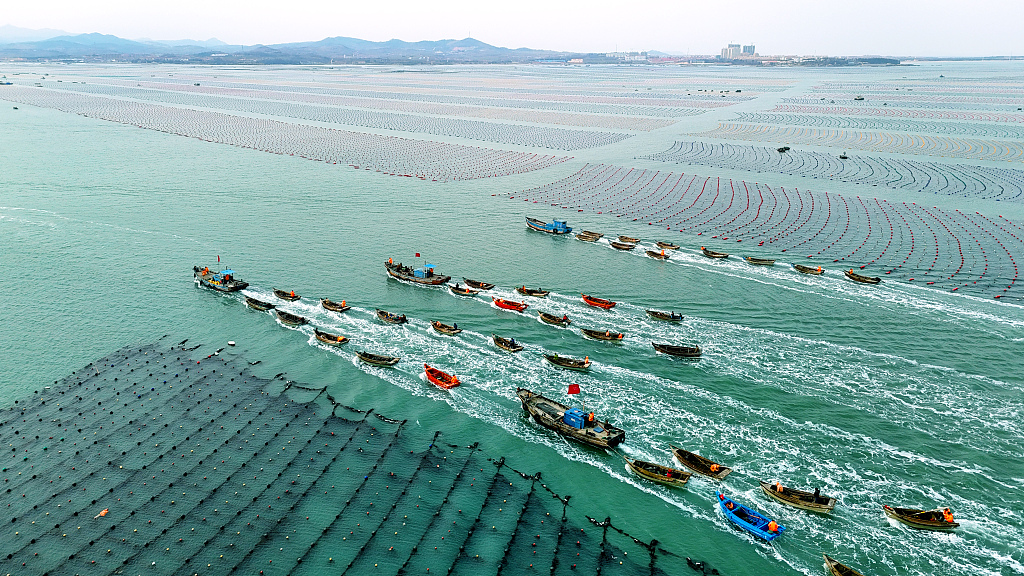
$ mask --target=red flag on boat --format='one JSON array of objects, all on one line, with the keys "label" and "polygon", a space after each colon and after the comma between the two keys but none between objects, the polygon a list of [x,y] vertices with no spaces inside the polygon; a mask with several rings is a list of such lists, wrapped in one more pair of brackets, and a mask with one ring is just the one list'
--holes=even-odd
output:
[{"label": "red flag on boat", "polygon": [[218,254],[217,259],[218,263],[220,263],[220,257]]},{"label": "red flag on boat", "polygon": [[420,253],[415,253],[415,257],[418,257],[416,258],[420,257]]},{"label": "red flag on boat", "polygon": [[580,392],[580,388],[578,384],[570,384],[568,390],[568,394],[572,395],[573,394],[579,394]]}]

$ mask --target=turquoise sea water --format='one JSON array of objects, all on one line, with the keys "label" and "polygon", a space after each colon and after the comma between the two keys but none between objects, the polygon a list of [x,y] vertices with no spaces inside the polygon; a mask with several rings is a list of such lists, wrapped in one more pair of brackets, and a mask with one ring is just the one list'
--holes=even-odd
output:
[{"label": "turquoise sea water", "polygon": [[[4,154],[0,180],[0,289],[4,321],[0,326],[0,391],[5,405],[121,346],[170,334],[219,346],[234,339],[241,355],[262,360],[261,372],[324,386],[345,403],[411,421],[424,436],[443,428],[448,438],[510,456],[520,470],[540,470],[592,516],[612,515],[621,526],[682,556],[702,558],[727,575],[819,573],[823,551],[869,574],[1024,574],[1024,492],[1021,355],[1024,351],[1024,307],[896,283],[860,287],[831,274],[820,278],[797,275],[787,267],[753,268],[734,258],[721,263],[701,257],[694,237],[665,236],[684,248],[668,262],[526,230],[523,217],[566,217],[574,227],[657,240],[648,227],[602,215],[581,215],[506,199],[501,194],[556,180],[578,168],[578,164],[513,177],[446,183],[423,182],[221,145],[30,107],[0,109]],[[723,486],[732,496],[780,519],[788,532],[770,547],[732,530],[714,506],[715,485],[697,478],[676,492],[643,483],[624,471],[621,459],[567,443],[526,421],[514,397],[517,384],[560,398],[569,383],[580,384],[586,405],[627,430],[626,455],[668,464],[668,443],[686,446],[736,469]],[[226,296],[194,287],[190,267],[216,264],[217,256],[252,285],[246,293],[269,300],[272,288],[294,289],[304,301],[284,307],[354,340],[338,352],[317,345],[310,326],[292,330]],[[496,282],[496,295],[514,298],[516,284],[553,291],[547,300],[532,299],[525,315],[495,309],[485,297],[462,298],[389,280],[381,266],[388,257],[413,265],[417,251],[445,274]],[[756,486],[759,479],[822,490],[842,501],[831,518],[816,517],[766,501]],[[953,535],[913,531],[884,519],[881,504],[928,508],[950,505],[963,526]],[[568,314],[578,326],[626,332],[621,346],[584,340],[576,329],[557,329],[537,321],[536,309]],[[652,353],[650,341],[699,343],[704,359],[690,364]],[[595,364],[589,375],[561,372],[543,363],[541,352],[591,357]],[[371,369],[353,362],[354,348],[396,353],[406,359],[394,370]],[[464,385],[451,393],[436,389],[422,379],[423,361],[457,374]],[[501,353],[488,341],[491,333],[514,337],[528,347],[516,357]],[[374,307],[407,314],[411,325],[391,328],[373,319]],[[644,308],[673,310],[687,317],[678,327],[649,320]],[[621,302],[612,312],[588,308],[578,300],[581,291]],[[341,317],[313,304],[323,296],[355,306]],[[429,330],[434,318],[466,330],[454,339]]]}]

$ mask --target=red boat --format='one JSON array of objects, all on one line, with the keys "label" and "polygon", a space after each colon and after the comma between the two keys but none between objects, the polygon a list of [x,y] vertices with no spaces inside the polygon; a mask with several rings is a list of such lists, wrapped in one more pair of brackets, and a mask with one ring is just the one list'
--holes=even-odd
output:
[{"label": "red boat", "polygon": [[518,302],[492,297],[492,300],[497,307],[519,312],[523,312],[528,306],[528,304],[524,302]]},{"label": "red boat", "polygon": [[458,378],[454,375],[448,374],[436,368],[430,366],[425,363],[424,366],[426,375],[429,381],[441,388],[446,389],[450,389],[460,385]]},{"label": "red boat", "polygon": [[609,309],[615,306],[616,302],[600,298],[589,296],[583,293],[582,300],[588,305],[604,309]]}]

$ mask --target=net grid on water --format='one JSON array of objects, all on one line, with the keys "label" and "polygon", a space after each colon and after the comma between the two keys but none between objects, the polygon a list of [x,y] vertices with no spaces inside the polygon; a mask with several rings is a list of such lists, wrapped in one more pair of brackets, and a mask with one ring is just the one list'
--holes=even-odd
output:
[{"label": "net grid on water", "polygon": [[502,458],[489,458],[477,444],[462,446],[442,442],[439,430],[427,446],[402,433],[405,422],[341,404],[323,388],[310,387],[285,380],[282,373],[267,379],[251,373],[251,363],[214,353],[194,359],[186,340],[174,345],[152,344],[121,349],[0,410],[0,437],[10,450],[3,463],[0,502],[9,519],[3,525],[0,573],[37,575],[150,574],[432,574],[662,574],[679,556],[587,515],[574,522],[568,500],[541,482],[541,475],[517,471]]}]

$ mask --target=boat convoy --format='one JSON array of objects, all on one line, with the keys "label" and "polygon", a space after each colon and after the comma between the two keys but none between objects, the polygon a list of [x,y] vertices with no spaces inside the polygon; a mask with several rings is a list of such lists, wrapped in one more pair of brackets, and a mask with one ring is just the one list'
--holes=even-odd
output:
[{"label": "boat convoy", "polygon": [[[539,425],[560,435],[594,448],[613,450],[626,440],[626,431],[579,407],[567,405],[519,386],[515,391],[526,415]],[[669,445],[671,456],[683,469],[620,455],[625,461],[627,470],[644,480],[668,487],[684,487],[693,475],[720,483],[733,472],[732,468],[680,447]],[[449,284],[452,277],[436,273],[433,263],[414,268],[388,259],[384,266],[389,277],[421,286],[445,286],[453,295],[471,298],[495,288],[496,284],[463,278],[464,283]],[[736,527],[765,542],[773,542],[787,530],[776,521],[717,491],[717,502],[724,516]],[[761,491],[769,498],[779,503],[808,512],[830,514],[838,503],[836,498],[821,494],[819,489],[807,491],[759,480]],[[959,526],[948,509],[922,510],[884,505],[885,516],[910,527],[924,530],[951,531]],[[214,273],[208,268],[193,267],[196,285],[222,292],[237,292],[250,286],[229,269]],[[283,325],[299,326],[309,323],[305,317],[277,308],[277,304],[246,295],[243,302],[251,309],[272,312]],[[703,353],[700,346],[650,342],[656,352],[685,359],[699,359]],[[443,389],[450,390],[463,384],[458,377],[424,362],[423,370],[426,380]],[[580,359],[552,353],[543,355],[547,362],[559,368],[581,372],[589,371],[592,363],[588,356]],[[564,221],[554,220],[551,224],[527,217],[527,225],[530,229],[554,235],[567,235],[573,230]],[[354,351],[360,361],[374,366],[391,367],[399,364],[402,358],[365,351]],[[614,343],[623,341],[626,335],[618,331],[581,328],[580,333],[586,338]],[[339,347],[350,341],[348,337],[314,328],[314,339],[327,346]],[[515,339],[491,334],[491,339],[497,348],[510,353],[521,353],[526,347]],[[527,302],[490,296],[495,308],[522,313],[531,305]],[[855,570],[824,554],[826,569],[835,576],[862,576]],[[538,318],[547,324],[567,329],[572,322],[568,316],[539,311]],[[582,293],[582,303],[603,310],[612,310],[618,302]],[[376,318],[387,324],[398,325],[409,323],[406,315],[375,309]],[[645,310],[650,318],[666,322],[681,322],[684,316],[673,311]],[[448,324],[432,319],[432,330],[447,336],[456,336],[462,332],[457,323]],[[323,309],[342,314],[352,308],[343,300],[338,302],[323,298],[318,301]],[[640,243],[640,239],[619,235],[610,245],[621,250],[632,250]],[[658,251],[648,250],[646,255],[658,259],[669,259],[666,250],[679,250],[679,245],[658,241]],[[543,299],[551,292],[521,285],[514,288],[522,296]],[[302,298],[292,290],[273,289],[274,297],[285,302],[295,302]],[[857,283],[878,284],[882,279],[860,275],[850,269],[843,274]],[[575,234],[578,240],[595,243],[605,234],[585,230]],[[823,275],[823,268],[794,264],[793,268],[802,274]],[[775,260],[747,256],[743,259],[756,266],[774,266]],[[725,259],[730,255],[701,246],[701,253],[708,258]],[[569,394],[579,393],[579,387],[571,384]]]}]

